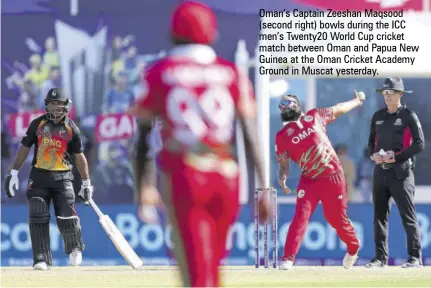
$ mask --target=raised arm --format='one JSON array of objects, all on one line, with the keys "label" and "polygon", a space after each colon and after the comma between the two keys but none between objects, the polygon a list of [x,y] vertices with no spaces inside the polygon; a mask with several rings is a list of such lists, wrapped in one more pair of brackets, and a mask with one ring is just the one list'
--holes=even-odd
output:
[{"label": "raised arm", "polygon": [[354,90],[354,99],[345,102],[339,103],[332,107],[333,115],[334,119],[335,119],[346,113],[347,113],[356,108],[362,105],[362,104],[365,99],[365,95],[363,92]]}]

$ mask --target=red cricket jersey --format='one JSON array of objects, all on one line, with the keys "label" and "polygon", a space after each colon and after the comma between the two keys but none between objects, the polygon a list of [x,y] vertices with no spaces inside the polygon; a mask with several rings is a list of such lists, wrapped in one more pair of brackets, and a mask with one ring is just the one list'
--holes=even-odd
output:
[{"label": "red cricket jersey", "polygon": [[333,112],[331,108],[313,109],[301,116],[297,121],[288,122],[276,135],[276,143],[275,147],[277,159],[279,161],[290,158],[301,168],[303,176],[311,178],[326,177],[337,172],[342,171],[342,166],[327,136],[326,130],[326,126],[334,120]]},{"label": "red cricket jersey", "polygon": [[[185,154],[190,153],[202,154],[210,152],[222,158],[232,158],[232,147],[235,119],[239,109],[242,114],[253,110],[255,103],[254,97],[251,91],[251,83],[247,77],[245,82],[239,81],[240,75],[233,64],[217,56],[211,47],[203,45],[183,45],[173,49],[168,56],[150,67],[143,76],[141,80],[144,92],[141,97],[137,99],[137,104],[141,110],[151,111],[153,115],[158,116],[163,120],[162,138],[163,142],[163,147],[160,153],[160,164],[165,167],[172,166],[175,160],[181,160]],[[240,93],[240,83],[244,84],[249,93]]]}]

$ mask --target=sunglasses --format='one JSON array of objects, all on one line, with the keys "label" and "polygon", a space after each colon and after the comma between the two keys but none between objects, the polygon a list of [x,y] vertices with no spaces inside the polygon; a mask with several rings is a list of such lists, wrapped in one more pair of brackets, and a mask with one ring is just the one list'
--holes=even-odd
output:
[{"label": "sunglasses", "polygon": [[293,103],[293,104],[297,105],[296,101],[291,100],[287,99],[282,99],[284,100],[281,100],[278,106],[279,109],[281,110],[287,107]]},{"label": "sunglasses", "polygon": [[396,90],[386,89],[387,90],[382,90],[382,94],[385,95],[385,94],[390,95],[392,95],[396,93],[397,92]]}]

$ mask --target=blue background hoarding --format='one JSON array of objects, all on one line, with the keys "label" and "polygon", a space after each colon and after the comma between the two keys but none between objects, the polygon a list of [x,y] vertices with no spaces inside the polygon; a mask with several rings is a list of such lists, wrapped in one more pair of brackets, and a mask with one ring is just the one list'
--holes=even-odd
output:
[{"label": "blue background hoarding", "polygon": [[[100,208],[111,217],[119,229],[140,257],[144,259],[146,265],[165,265],[175,263],[170,259],[169,247],[172,247],[170,225],[145,225],[136,217],[136,205],[102,205]],[[27,223],[28,211],[25,205],[2,206],[1,239],[2,266],[25,265],[32,265],[31,247]],[[307,232],[298,255],[298,263],[304,263],[318,265],[323,264],[330,265],[339,263],[346,252],[345,247],[336,235],[335,231],[324,220],[320,204],[311,219]],[[84,259],[83,265],[117,265],[126,264],[98,222],[98,218],[92,208],[80,204],[77,209],[81,219],[82,230],[86,248],[83,253]],[[225,263],[233,265],[252,265],[254,261],[254,231],[253,218],[249,205],[244,205],[241,210],[238,219],[232,227],[227,242],[227,246],[230,250],[230,254]],[[348,210],[349,216],[353,222],[362,246],[359,254],[362,259],[371,259],[374,255],[373,226],[373,209],[371,205],[365,204],[351,204]],[[390,258],[393,264],[396,258],[403,259],[407,257],[405,234],[400,219],[397,207],[393,205],[390,218],[389,241]],[[427,263],[431,263],[431,212],[428,205],[417,205],[417,209],[420,226],[423,255]],[[287,231],[295,209],[293,204],[283,204],[279,206],[278,249],[281,257]],[[52,216],[51,245],[54,264],[60,266],[67,265],[67,258],[63,251],[63,244]],[[260,241],[261,251],[263,251],[263,241]],[[269,251],[273,243],[269,240]]]}]

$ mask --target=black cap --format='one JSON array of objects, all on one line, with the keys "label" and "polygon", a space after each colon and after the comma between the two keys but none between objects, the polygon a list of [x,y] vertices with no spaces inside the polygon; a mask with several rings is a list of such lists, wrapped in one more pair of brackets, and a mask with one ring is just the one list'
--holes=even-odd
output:
[{"label": "black cap", "polygon": [[412,91],[410,90],[404,90],[404,85],[402,79],[399,77],[389,77],[391,78],[386,78],[385,80],[382,88],[376,89],[376,91],[380,93],[384,90],[393,90],[400,91],[404,93],[412,93]]}]

